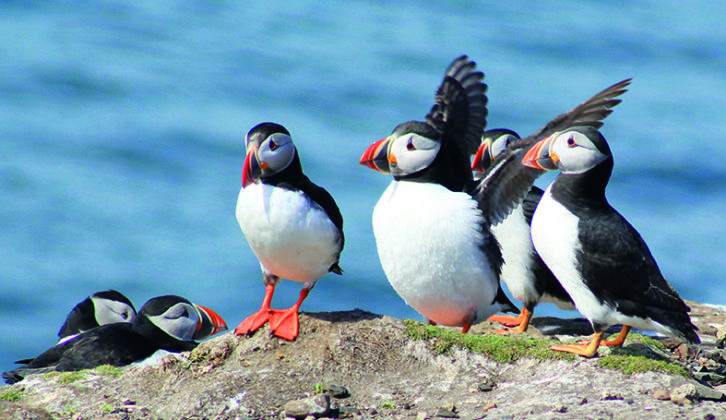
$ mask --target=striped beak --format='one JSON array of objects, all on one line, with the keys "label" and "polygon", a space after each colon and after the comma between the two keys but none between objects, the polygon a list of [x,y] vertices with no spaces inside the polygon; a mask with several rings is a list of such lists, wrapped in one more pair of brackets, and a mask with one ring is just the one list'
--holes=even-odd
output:
[{"label": "striped beak", "polygon": [[478,172],[485,172],[492,163],[494,159],[491,152],[491,140],[488,139],[483,141],[476,154],[472,163],[472,170]]},{"label": "striped beak", "polygon": [[245,187],[251,184],[256,182],[260,177],[262,173],[262,166],[259,162],[256,155],[257,147],[255,144],[249,146],[246,157],[244,162],[242,176],[242,186]]},{"label": "striped beak", "polygon": [[391,142],[391,137],[387,137],[376,142],[369,146],[363,154],[359,162],[360,164],[384,174],[390,174],[390,166],[388,152],[389,154],[389,146]]},{"label": "striped beak", "polygon": [[194,304],[199,314],[199,319],[194,337],[195,340],[201,340],[228,329],[228,328],[224,320],[216,313],[210,309],[199,305]]},{"label": "striped beak", "polygon": [[559,133],[555,133],[533,144],[523,158],[521,163],[525,166],[541,170],[558,170],[559,157],[551,150],[552,144]]}]

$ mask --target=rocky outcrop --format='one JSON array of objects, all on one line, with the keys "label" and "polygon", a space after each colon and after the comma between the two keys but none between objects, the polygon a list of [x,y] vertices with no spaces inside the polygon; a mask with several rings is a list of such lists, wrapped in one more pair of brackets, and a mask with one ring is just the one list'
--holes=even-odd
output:
[{"label": "rocky outcrop", "polygon": [[[629,339],[623,351],[602,349],[600,358],[551,358],[524,354],[504,363],[474,350],[458,347],[455,334],[416,336],[412,331],[426,326],[358,310],[347,312],[301,314],[300,336],[292,343],[273,337],[263,330],[248,338],[228,333],[203,343],[192,352],[165,356],[154,365],[137,365],[121,369],[106,367],[83,372],[32,376],[15,385],[0,387],[0,418],[96,418],[119,419],[156,418],[383,418],[643,418],[726,418],[724,340],[726,333],[726,310],[721,307],[694,304],[693,319],[700,329],[703,345],[691,346],[673,339],[664,339],[655,347],[652,340]],[[528,343],[552,337],[564,340],[591,332],[584,321],[538,318],[526,340],[502,337],[503,345]],[[605,362],[610,356],[627,357],[634,354],[637,360],[660,361],[676,368],[672,371],[649,371],[627,374]],[[495,326],[486,322],[474,328],[473,334],[488,337]]]}]

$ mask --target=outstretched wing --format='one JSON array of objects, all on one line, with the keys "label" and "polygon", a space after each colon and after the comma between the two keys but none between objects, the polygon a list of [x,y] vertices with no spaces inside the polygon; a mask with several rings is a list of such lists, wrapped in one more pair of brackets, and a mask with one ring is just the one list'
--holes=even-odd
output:
[{"label": "outstretched wing", "polygon": [[631,79],[626,79],[609,87],[567,112],[559,115],[533,134],[519,141],[510,144],[506,150],[499,155],[481,178],[475,182],[470,190],[470,194],[476,199],[485,217],[493,224],[497,224],[507,216],[523,199],[534,182],[544,171],[522,166],[521,161],[527,151],[534,143],[551,134],[568,129],[575,126],[589,126],[598,128],[603,125],[602,120],[612,112],[612,108],[622,101],[616,98],[627,91],[626,87],[631,83]]},{"label": "outstretched wing", "polygon": [[487,108],[486,85],[483,81],[485,75],[476,69],[476,63],[469,60],[467,56],[463,55],[452,62],[448,68],[442,82],[435,95],[435,104],[426,116],[426,122],[441,135],[442,141],[454,143],[461,152],[468,156],[474,154],[479,146],[482,132],[486,125]]},{"label": "outstretched wing", "polygon": [[626,87],[631,84],[632,78],[628,78],[609,87],[567,112],[559,115],[553,119],[534,133],[522,141],[531,141],[530,145],[539,140],[555,132],[562,131],[575,126],[589,126],[599,129],[604,124],[603,120],[612,113],[612,108],[619,104],[622,100],[616,98],[627,91]]}]

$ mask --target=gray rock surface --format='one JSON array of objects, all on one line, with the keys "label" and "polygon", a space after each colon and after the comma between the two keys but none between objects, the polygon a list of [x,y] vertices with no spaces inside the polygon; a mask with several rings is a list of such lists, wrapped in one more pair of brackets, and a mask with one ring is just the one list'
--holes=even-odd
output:
[{"label": "gray rock surface", "polygon": [[[75,379],[66,375],[32,376],[15,385],[0,387],[0,402],[0,418],[92,418],[119,419],[284,418],[285,413],[298,418],[463,418],[548,418],[563,419],[616,418],[620,419],[661,418],[726,418],[726,404],[717,392],[688,378],[651,372],[628,375],[598,366],[597,359],[542,361],[525,358],[513,363],[498,363],[485,356],[454,348],[449,354],[435,354],[429,342],[408,337],[403,321],[358,310],[346,312],[301,314],[300,336],[292,343],[273,337],[264,328],[249,338],[228,333],[203,343],[195,351],[167,356],[154,366],[130,366],[117,372],[85,371]],[[714,360],[723,355],[717,345],[726,315],[724,308],[700,305],[692,313],[704,342],[681,362],[695,372],[702,365],[714,371],[724,367]],[[590,333],[580,320],[551,320],[538,319],[529,335],[536,337],[546,330],[561,337]],[[473,334],[490,334],[496,325],[486,322],[473,328]],[[668,349],[676,349],[681,343],[673,342]],[[1,397],[17,393],[17,398]]]}]

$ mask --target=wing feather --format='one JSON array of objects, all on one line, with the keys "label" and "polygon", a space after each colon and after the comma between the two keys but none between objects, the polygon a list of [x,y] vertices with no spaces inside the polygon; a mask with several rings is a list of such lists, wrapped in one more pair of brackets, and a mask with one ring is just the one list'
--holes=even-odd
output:
[{"label": "wing feather", "polygon": [[519,141],[511,143],[506,150],[499,155],[481,178],[475,181],[469,192],[477,201],[480,208],[491,224],[496,224],[502,221],[524,198],[534,182],[544,171],[522,166],[521,161],[525,153],[533,144],[551,134],[577,126],[589,126],[598,128],[603,125],[602,120],[612,113],[612,108],[620,103],[621,99],[614,99],[627,91],[626,87],[630,84],[632,79],[626,79],[609,87],[567,112],[559,115],[531,135]]}]

